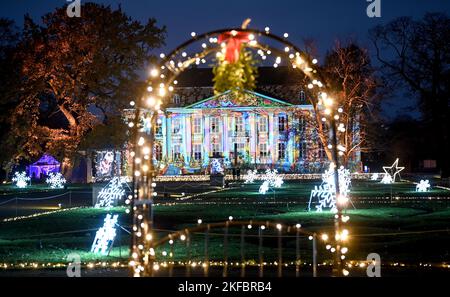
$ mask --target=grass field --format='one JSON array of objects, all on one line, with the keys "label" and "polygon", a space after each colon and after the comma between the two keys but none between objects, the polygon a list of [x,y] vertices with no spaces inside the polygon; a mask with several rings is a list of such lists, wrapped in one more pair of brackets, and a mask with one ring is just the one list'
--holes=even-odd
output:
[{"label": "grass field", "polygon": [[[51,189],[46,183],[34,183],[24,188],[18,188],[13,184],[4,184],[0,185],[0,195],[4,195],[17,194],[35,192],[52,192],[56,191],[55,189]],[[69,184],[65,186],[65,190],[91,190],[93,187],[89,184]]]},{"label": "grass field", "polygon": [[[349,227],[350,235],[348,259],[364,260],[367,254],[374,252],[379,253],[383,261],[413,264],[450,262],[450,222],[449,191],[437,189],[427,193],[416,193],[414,183],[399,183],[392,186],[371,182],[355,182],[352,191],[352,200],[356,208],[350,207],[347,212],[350,216]],[[333,227],[333,214],[328,212],[318,213],[306,211],[310,190],[318,181],[290,181],[285,183],[281,189],[263,196],[257,193],[258,185],[243,185],[227,190],[209,194],[171,204],[159,203],[155,208],[155,224],[160,238],[169,232],[196,225],[200,217],[205,223],[222,222],[233,216],[234,220],[256,220],[277,222],[290,225],[300,223],[305,230],[331,234]],[[69,211],[57,213],[16,221],[0,223],[0,262],[7,263],[35,262],[40,263],[65,263],[67,254],[74,252],[80,254],[83,262],[100,261],[111,262],[128,259],[129,236],[126,232],[120,231],[111,254],[104,257],[88,253],[97,228],[102,225],[102,221],[107,212],[103,210],[88,208],[80,208]],[[224,252],[222,230],[217,230],[209,237],[209,259],[221,260]],[[240,240],[238,234],[241,229],[230,229],[227,254],[230,260],[240,260]],[[194,234],[192,238],[191,253],[193,259],[203,260],[204,244],[204,234]],[[244,244],[246,259],[258,260],[258,238],[249,236]],[[275,238],[264,238],[264,256],[267,261],[277,260],[277,242]],[[283,258],[292,260],[295,255],[295,238],[283,238]],[[302,237],[301,246],[302,259],[308,263],[311,259],[311,242]],[[125,208],[119,207],[110,211],[119,214],[119,224],[130,230],[129,218],[125,213]],[[183,241],[174,245],[174,260],[184,260],[186,250]],[[319,249],[319,261],[331,260],[331,255],[321,242]],[[162,246],[157,250],[159,259],[163,259],[161,251],[169,251],[169,246]],[[248,234],[257,234],[253,228]],[[274,232],[268,230],[265,234],[270,235]]]}]

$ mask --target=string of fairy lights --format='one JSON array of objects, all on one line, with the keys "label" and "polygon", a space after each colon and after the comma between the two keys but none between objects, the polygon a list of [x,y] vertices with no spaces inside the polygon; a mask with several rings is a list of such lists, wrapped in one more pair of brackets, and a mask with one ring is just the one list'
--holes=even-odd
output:
[{"label": "string of fairy lights", "polygon": [[[11,269],[22,269],[65,268],[69,265],[67,262],[53,263],[27,262],[16,262],[14,263],[0,262],[0,269],[6,270]],[[438,268],[450,269],[450,263],[445,262],[439,263],[425,263],[413,264],[401,262],[384,262],[380,264],[384,267],[410,267],[415,268],[419,267]],[[84,262],[80,263],[81,267],[90,269],[101,268],[126,268],[129,264],[128,262],[120,261],[110,261]],[[183,261],[160,261],[156,263],[160,266],[158,267],[166,268],[170,265],[177,267],[183,267],[190,266],[193,268],[203,268],[206,262],[202,261],[194,261],[190,263]],[[362,261],[348,260],[345,266],[350,269],[355,268],[359,268],[364,269],[373,262],[369,261]],[[238,261],[230,261],[227,265],[238,267],[240,267],[244,264],[247,266],[253,266],[257,267],[259,264],[250,260],[243,263]],[[298,265],[309,267],[313,263],[306,262],[296,263],[292,261],[281,264],[285,267],[291,267]],[[207,265],[212,266],[223,267],[226,263],[219,261],[209,261]],[[332,266],[334,262],[330,261],[328,262],[317,263],[317,266]],[[266,262],[262,265],[269,266],[278,266],[277,262]]]},{"label": "string of fairy lights", "polygon": [[[210,181],[210,176],[206,175],[182,175],[178,176],[158,176],[153,180],[156,182],[193,182]],[[308,173],[310,174],[304,173],[300,174],[296,173],[291,173],[287,174],[279,173],[283,180],[314,180],[321,179],[322,175],[321,173]],[[371,174],[367,173],[351,173],[352,180],[367,180],[371,178]],[[233,180],[233,176],[228,174],[224,176],[225,180]],[[263,179],[263,174],[256,174],[255,180],[259,180]]]},{"label": "string of fairy lights", "polygon": [[[281,262],[267,260],[259,263],[255,260],[250,259],[245,261],[222,261],[214,260],[204,261],[192,259],[185,261],[175,261],[173,249],[168,252],[163,243],[167,241],[171,247],[177,242],[183,244],[188,241],[190,236],[204,233],[194,227],[180,231],[153,229],[157,231],[175,232],[158,241],[154,246],[155,250],[155,255],[157,254],[162,258],[154,262],[153,270],[157,271],[164,268],[177,267],[193,268],[200,267],[206,268],[215,266],[220,267],[234,267],[251,266],[256,267],[260,266],[277,267],[281,265],[286,268],[290,267],[309,266],[333,266],[334,261],[324,261],[321,263],[312,263],[301,261],[284,260]],[[252,222],[244,223],[235,222],[233,217],[229,215],[227,227],[233,224],[244,224],[247,230],[260,229],[266,232],[264,235],[260,234],[245,234],[246,237],[256,236],[271,237],[296,237],[287,235],[271,234],[268,232],[271,227],[274,231],[284,231],[288,233],[302,228],[301,224],[289,225],[284,225],[279,223],[259,222]],[[62,268],[67,266],[67,263],[42,263],[29,261],[29,262],[0,263],[0,269],[28,269],[51,268]],[[444,232],[448,233],[447,229],[435,230],[372,234],[355,234],[354,237],[377,236],[394,236],[410,234],[418,234]],[[119,261],[110,262],[107,260],[97,262],[83,262],[83,266],[89,268],[109,267],[118,268],[126,267],[126,264]],[[368,261],[362,261],[350,260],[344,266],[347,272],[352,268],[364,268],[372,262]],[[327,233],[322,233],[317,236],[331,253],[335,253],[336,249],[329,243],[330,239]],[[440,263],[419,263],[419,267],[450,268],[450,264],[445,262]],[[388,263],[383,263],[383,266],[400,267],[417,267],[417,264],[411,264],[399,262],[392,262]],[[217,226],[223,227],[223,223],[218,223],[206,224],[200,217],[197,221],[197,226],[206,226],[211,225],[220,228]],[[314,233],[304,232],[303,238],[310,234],[307,238],[312,241]],[[223,233],[217,233],[208,231],[209,236],[223,236]],[[340,250],[344,254],[348,253],[348,248],[344,246]],[[242,236],[242,234],[229,233],[227,236]],[[341,238],[341,242],[345,242],[348,238]],[[343,236],[347,236],[344,231]],[[118,258],[114,256],[110,258]]]},{"label": "string of fairy lights", "polygon": [[[325,260],[319,263],[313,260],[312,263],[298,258],[294,261],[292,259],[266,260],[259,259],[235,260],[199,260],[198,255],[186,260],[175,260],[174,250],[172,246],[178,243],[184,246],[190,237],[196,234],[203,234],[201,228],[192,227],[181,231],[176,231],[161,239],[154,245],[155,253],[161,258],[154,262],[153,271],[158,271],[166,269],[173,269],[174,267],[183,268],[188,270],[197,268],[202,269],[207,272],[210,267],[216,267],[225,269],[225,267],[236,268],[253,267],[261,269],[261,267],[277,267],[302,269],[306,272],[315,267],[330,267],[334,266],[334,261]],[[299,237],[298,231],[302,228],[301,224],[289,225],[284,225],[279,223],[259,222],[238,222],[230,215],[227,226],[242,226],[249,230],[258,229],[265,231],[265,235],[259,234],[246,234],[245,236],[279,237],[282,231],[289,233],[297,232],[297,235],[284,235],[281,237]],[[42,262],[36,262],[30,261],[28,262],[0,263],[0,269],[24,269],[63,268],[67,267],[67,263]],[[101,260],[79,263],[84,267],[89,269],[102,268],[126,268],[127,264],[117,259],[121,257],[109,256],[110,260]],[[445,262],[439,263],[434,262],[413,264],[401,262],[382,262],[383,267],[410,267],[437,268],[450,269],[450,263]],[[361,268],[365,269],[368,265],[373,264],[373,260],[348,260],[344,267],[347,271],[354,269]],[[223,229],[224,223],[216,223],[208,224],[204,223],[202,219],[197,219],[197,226],[208,226],[208,236],[224,236],[224,233],[209,232],[210,228],[209,225],[216,228]],[[317,236],[325,245],[326,249],[332,253],[336,252],[335,248],[328,244],[329,238],[325,232]],[[353,236],[388,236],[406,234],[410,234],[411,232],[405,232],[401,233],[371,234],[359,234]],[[306,237],[311,241],[316,234],[305,231],[301,237]],[[271,234],[269,232],[269,227],[280,232]],[[227,236],[242,236],[242,234],[229,233]],[[349,250],[345,247],[341,247],[342,253],[344,254]],[[432,232],[448,232],[448,230],[432,230]],[[427,231],[412,232],[413,233],[423,233]],[[169,247],[165,246],[164,243],[168,243]]]},{"label": "string of fairy lights", "polygon": [[[149,81],[146,94],[137,100],[130,102],[130,106],[135,109],[134,119],[128,123],[133,140],[132,149],[130,155],[133,159],[133,180],[134,190],[133,194],[129,199],[130,209],[133,219],[133,233],[131,246],[132,258],[129,263],[134,276],[151,276],[154,270],[155,254],[153,246],[153,235],[152,231],[153,217],[152,211],[153,197],[157,195],[154,189],[155,172],[153,162],[154,137],[158,115],[163,113],[164,104],[178,83],[176,79],[179,74],[193,65],[206,64],[209,57],[220,57],[226,54],[227,41],[219,42],[221,34],[227,34],[231,39],[244,37],[242,42],[246,47],[255,51],[263,63],[269,63],[272,58],[274,69],[285,63],[296,69],[301,70],[309,81],[306,86],[316,100],[315,102],[323,113],[322,121],[329,124],[330,129],[337,132],[344,132],[346,128],[343,123],[337,123],[343,110],[325,91],[326,85],[317,67],[318,60],[303,52],[294,45],[288,41],[289,34],[285,33],[281,36],[270,33],[270,28],[266,27],[263,31],[240,28],[219,30],[199,35],[195,32],[191,32],[191,38],[167,55],[162,52],[159,56],[161,60],[157,66],[151,68]],[[349,235],[347,229],[340,226],[348,222],[348,216],[342,216],[342,209],[346,206],[345,197],[339,196],[339,188],[337,187],[337,201],[336,228],[333,245],[330,242],[330,250],[335,249],[339,266],[345,258],[341,248],[341,242],[348,241]],[[328,148],[337,150],[339,155],[343,155],[344,145],[329,143]],[[200,44],[200,48],[195,49],[190,54],[188,48],[194,44]],[[347,270],[341,269],[341,275],[349,275]],[[281,49],[272,43],[282,44]],[[272,42],[263,42],[267,38]],[[337,157],[332,161],[338,163]]]}]

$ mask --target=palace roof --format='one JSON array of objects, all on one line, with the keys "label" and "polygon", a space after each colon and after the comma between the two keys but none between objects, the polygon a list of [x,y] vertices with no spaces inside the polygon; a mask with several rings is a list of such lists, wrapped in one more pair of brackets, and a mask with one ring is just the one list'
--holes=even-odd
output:
[{"label": "palace roof", "polygon": [[[287,67],[280,67],[276,68],[270,67],[258,67],[257,87],[255,91],[260,95],[278,99],[285,102],[296,105],[303,105],[308,104],[305,94],[302,94],[305,76],[300,72]],[[177,79],[178,83],[173,93],[173,98],[167,107],[185,107],[190,106],[198,102],[214,96],[213,83],[213,74],[211,68],[192,68],[181,73]]]},{"label": "palace roof", "polygon": [[292,104],[261,94],[254,92],[245,90],[241,93],[243,93],[242,98],[238,101],[234,93],[229,90],[221,94],[216,95],[205,99],[191,105],[185,107],[183,108],[190,109],[217,108],[223,108],[246,107],[285,107],[292,106]]}]

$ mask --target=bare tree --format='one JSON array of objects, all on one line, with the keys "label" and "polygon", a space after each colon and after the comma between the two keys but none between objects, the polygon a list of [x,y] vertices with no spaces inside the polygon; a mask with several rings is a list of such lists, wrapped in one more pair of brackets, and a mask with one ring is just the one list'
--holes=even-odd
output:
[{"label": "bare tree", "polygon": [[450,157],[448,153],[450,149],[450,111],[449,107],[450,99],[450,20],[446,14],[440,13],[428,13],[421,20],[417,21],[407,17],[398,18],[385,25],[376,27],[369,33],[375,47],[378,60],[382,63],[385,80],[392,86],[399,88],[407,88],[413,96],[418,97],[423,116],[423,124],[428,126],[429,133],[424,136],[431,142],[437,144],[440,148],[437,159],[443,177],[448,177],[450,173]]},{"label": "bare tree", "polygon": [[[377,90],[378,84],[367,50],[363,49],[353,42],[343,45],[339,42],[336,42],[335,48],[327,54],[322,70],[325,79],[332,93],[327,94],[329,98],[333,98],[333,106],[340,109],[339,118],[337,122],[338,128],[338,142],[343,146],[340,147],[342,164],[347,167],[351,166],[354,170],[359,168],[359,164],[352,163],[356,158],[356,153],[369,151],[374,146],[367,126],[373,116],[374,104],[379,97]],[[314,124],[317,135],[329,160],[332,160],[332,153],[329,147],[329,137],[330,129],[325,122],[322,121],[325,109],[323,100],[314,98],[309,93],[314,112],[310,120],[314,120]]]}]

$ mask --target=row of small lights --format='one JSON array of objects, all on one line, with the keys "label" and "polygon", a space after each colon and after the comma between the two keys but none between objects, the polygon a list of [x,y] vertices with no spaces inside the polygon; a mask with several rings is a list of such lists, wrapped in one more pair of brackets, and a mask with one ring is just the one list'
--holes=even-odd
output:
[{"label": "row of small lights", "polygon": [[82,207],[73,207],[71,208],[62,208],[55,210],[37,213],[29,215],[19,216],[3,219],[2,218],[2,222],[8,222],[22,220],[38,217],[48,215],[57,213],[64,212],[81,208]]},{"label": "row of small lights", "polygon": [[[280,231],[284,228],[288,227],[290,226],[283,226],[283,225],[279,223],[277,224],[276,225],[276,229]],[[199,225],[203,224],[203,220],[200,218],[198,219],[197,220],[197,224]],[[299,229],[301,228],[301,224],[297,223],[294,227],[297,229]],[[228,219],[229,223],[230,222],[234,220],[234,217],[233,216],[229,216]],[[246,226],[248,229],[252,229],[254,225],[250,224]],[[266,225],[260,225],[260,227],[263,231],[264,230],[266,229]],[[312,240],[312,236],[310,239]]]},{"label": "row of small lights", "polygon": [[[21,269],[64,268],[68,266],[68,263],[42,263],[36,262],[14,263],[5,263],[0,263],[0,269],[6,270],[9,269]],[[195,268],[196,267],[205,267],[206,265],[204,261],[193,261],[189,262],[181,261],[165,261],[161,262],[156,262],[153,269],[157,270],[161,267],[166,267],[170,265],[185,267],[188,266]],[[85,262],[80,265],[92,269],[101,267],[125,268],[128,266],[126,262],[114,262]],[[258,267],[261,265],[254,260],[250,260],[243,262],[234,262],[212,261],[214,260],[208,262],[210,266],[222,266],[226,265],[235,266],[254,266]],[[374,264],[374,261],[361,261],[351,260],[346,262],[346,267],[351,268],[365,268],[367,265]],[[435,263],[419,263],[419,267],[434,268],[443,268],[450,269],[450,264],[448,263],[444,262],[439,264]],[[382,263],[381,266],[402,267],[417,267],[417,264],[394,262]],[[299,265],[308,266],[312,266],[312,263],[302,262],[290,261],[282,264],[283,266],[290,267]],[[275,260],[274,262],[263,262],[263,266],[278,266],[278,264]],[[329,266],[333,265],[333,261],[318,263],[317,266]]]},{"label": "row of small lights", "polygon": [[[222,201],[223,200],[232,200],[237,198],[224,198],[219,202],[215,201],[214,202],[208,201],[188,202],[184,202],[180,203],[175,201],[173,202],[155,203],[154,206],[162,206],[167,207],[171,206],[188,205],[245,205],[252,204],[250,205],[270,204],[281,204],[285,205],[287,201],[266,201],[252,202],[232,201],[226,202]],[[391,203],[391,197],[370,197],[370,200],[378,200],[376,201],[365,201],[364,199],[358,200],[358,204],[377,204],[382,203],[387,204]],[[403,200],[410,201],[410,200],[417,201],[432,200],[432,198],[436,200],[449,200],[450,197],[442,197],[438,198],[434,197],[427,197],[420,198],[412,197],[394,197],[395,200],[399,201]],[[289,204],[304,204],[304,202],[292,201],[294,202],[289,202]],[[174,198],[177,200],[183,200],[183,198]]]},{"label": "row of small lights", "polygon": [[[156,177],[156,181],[165,182],[171,182],[194,181],[209,181],[210,177],[206,175],[188,175],[184,176],[160,176]],[[300,174],[296,173],[290,174],[285,174],[281,173],[280,175],[286,180],[303,180],[316,179],[320,179],[321,174],[315,174],[311,173],[307,174]],[[370,173],[352,173],[352,179],[370,179]],[[232,175],[225,175],[225,179],[232,179]]]}]

